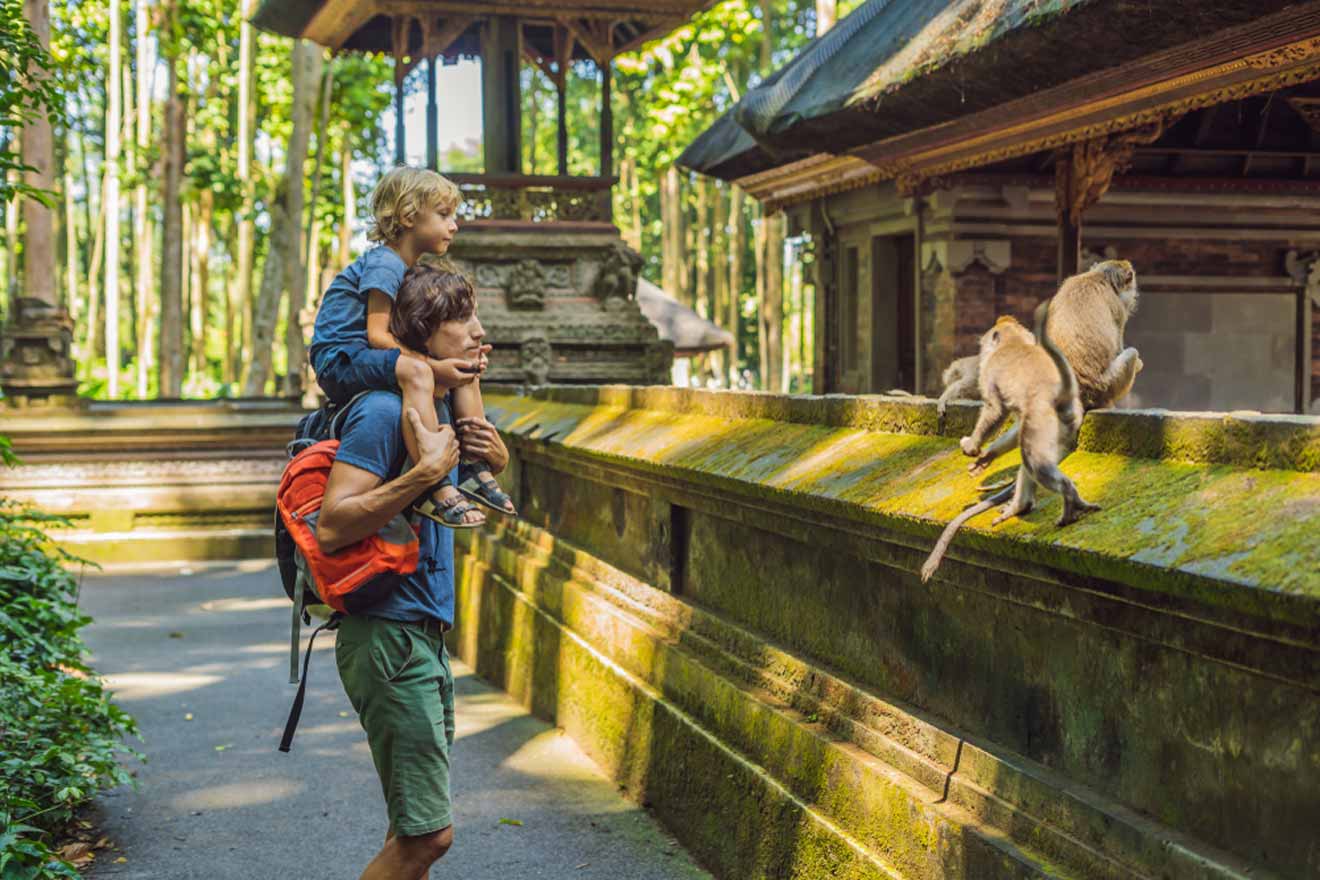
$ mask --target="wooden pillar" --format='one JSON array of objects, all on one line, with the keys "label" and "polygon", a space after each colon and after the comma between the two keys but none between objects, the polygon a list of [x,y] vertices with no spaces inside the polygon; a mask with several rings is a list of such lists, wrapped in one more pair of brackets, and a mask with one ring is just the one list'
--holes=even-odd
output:
[{"label": "wooden pillar", "polygon": [[607,59],[600,63],[601,79],[600,166],[600,176],[605,177],[613,177],[613,128],[611,82],[611,62]]},{"label": "wooden pillar", "polygon": [[1055,163],[1055,190],[1057,225],[1057,282],[1061,284],[1064,279],[1078,273],[1080,269],[1081,239],[1081,214],[1077,200],[1071,196],[1076,190],[1074,179],[1076,172],[1073,150],[1065,149],[1058,154]]},{"label": "wooden pillar", "polygon": [[566,71],[561,71],[557,84],[557,140],[558,174],[562,176],[568,176],[568,137],[566,123]]},{"label": "wooden pillar", "polygon": [[[404,90],[403,81],[406,75],[396,70],[395,116],[396,114],[394,135],[395,145],[395,161],[396,165],[406,164],[406,137],[404,119]],[[396,58],[396,66],[400,63]]]},{"label": "wooden pillar", "polygon": [[520,84],[521,24],[516,17],[501,15],[488,19],[483,27],[481,43],[483,90],[483,135],[485,174],[519,174],[521,169],[521,88]]},{"label": "wooden pillar", "polygon": [[427,106],[426,159],[427,167],[433,170],[438,170],[438,112],[437,89],[437,58],[433,55],[428,58],[427,67],[427,86],[428,102]]}]

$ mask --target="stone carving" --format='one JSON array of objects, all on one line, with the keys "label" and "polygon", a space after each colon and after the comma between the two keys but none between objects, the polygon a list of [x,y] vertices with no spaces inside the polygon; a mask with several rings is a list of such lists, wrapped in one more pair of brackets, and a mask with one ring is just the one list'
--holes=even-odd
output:
[{"label": "stone carving", "polygon": [[513,309],[543,309],[545,305],[545,289],[547,285],[546,270],[538,260],[526,259],[512,266],[508,271],[505,287],[508,297],[508,306]]},{"label": "stone carving", "polygon": [[54,396],[74,396],[77,387],[72,356],[73,323],[66,310],[34,298],[21,297],[17,299],[10,323],[0,339],[0,382],[8,396],[20,402],[30,398],[44,398]]},{"label": "stone carving", "polygon": [[637,283],[637,275],[641,268],[643,261],[641,256],[623,243],[619,242],[614,244],[607,250],[600,269],[592,286],[592,293],[601,304],[607,308],[614,307],[615,301],[625,303],[635,298]]},{"label": "stone carving", "polygon": [[1058,151],[1056,159],[1056,207],[1061,219],[1065,218],[1075,225],[1079,225],[1085,211],[1099,200],[1109,188],[1114,175],[1128,169],[1137,146],[1150,144],[1158,140],[1172,120],[1161,117],[1139,128],[1073,144]]},{"label": "stone carving", "polygon": [[524,381],[530,385],[542,385],[547,383],[551,366],[553,355],[552,347],[548,339],[542,335],[526,337],[522,342],[520,348],[520,364],[524,377]]},{"label": "stone carving", "polygon": [[503,287],[505,283],[505,266],[486,264],[478,264],[475,274],[477,286],[485,288],[496,288]]},{"label": "stone carving", "polygon": [[956,240],[948,243],[946,249],[949,271],[956,275],[966,271],[973,263],[979,263],[987,268],[992,274],[1002,274],[1011,264],[1011,240]]}]

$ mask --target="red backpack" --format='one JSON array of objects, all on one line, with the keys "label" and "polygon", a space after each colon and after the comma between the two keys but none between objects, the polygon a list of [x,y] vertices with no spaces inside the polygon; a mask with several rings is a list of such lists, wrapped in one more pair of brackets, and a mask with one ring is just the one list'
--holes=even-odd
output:
[{"label": "red backpack", "polygon": [[[286,465],[276,497],[275,537],[276,553],[284,588],[293,603],[290,653],[290,683],[300,684],[278,749],[288,753],[304,702],[308,667],[316,634],[325,629],[335,629],[344,614],[359,613],[391,593],[403,578],[417,570],[419,550],[417,531],[409,518],[400,512],[374,533],[331,553],[321,549],[316,533],[325,489],[339,447],[338,430],[353,399],[327,419],[319,412],[302,420],[297,437],[290,445],[291,460]],[[297,666],[301,624],[312,622],[306,607],[317,604],[325,605],[334,611],[310,636],[300,677]]]}]

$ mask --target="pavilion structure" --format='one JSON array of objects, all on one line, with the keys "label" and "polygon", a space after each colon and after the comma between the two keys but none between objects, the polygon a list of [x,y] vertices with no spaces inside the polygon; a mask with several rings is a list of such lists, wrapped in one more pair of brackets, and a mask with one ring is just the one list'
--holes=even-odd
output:
[{"label": "pavilion structure", "polygon": [[[463,191],[462,230],[449,256],[476,281],[483,323],[495,348],[489,375],[491,381],[667,383],[673,350],[641,312],[635,299],[641,257],[625,245],[611,218],[611,194],[614,183],[610,64],[615,56],[673,29],[704,5],[703,0],[601,0],[594,2],[512,4],[462,0],[265,0],[252,19],[255,25],[289,36],[308,39],[334,50],[382,51],[394,57],[396,96],[396,161],[404,162],[403,81],[416,66],[425,64],[427,85],[427,164],[438,171],[437,126],[443,101],[437,90],[436,65],[466,56],[482,59],[483,174],[447,174]],[[558,175],[528,175],[522,167],[520,71],[524,62],[538,66],[558,88]],[[597,176],[569,175],[565,91],[572,64],[591,62],[600,75],[600,162]]]},{"label": "pavilion structure", "polygon": [[827,392],[938,391],[941,372],[954,357],[974,353],[979,335],[1002,313],[1028,320],[1036,303],[1052,294],[1059,280],[1108,255],[1131,260],[1138,272],[1143,302],[1127,333],[1146,363],[1130,403],[1175,408],[1312,412],[1320,392],[1320,43],[1320,3],[1282,0],[1218,0],[1212,3],[1108,0],[867,1],[755,88],[690,146],[679,161],[692,170],[736,182],[771,211],[785,209],[793,232],[809,234],[816,258],[816,388]]}]

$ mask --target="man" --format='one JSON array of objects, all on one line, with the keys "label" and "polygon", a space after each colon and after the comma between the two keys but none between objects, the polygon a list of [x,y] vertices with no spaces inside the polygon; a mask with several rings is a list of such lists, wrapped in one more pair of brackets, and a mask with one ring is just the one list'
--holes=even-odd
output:
[{"label": "man", "polygon": [[[394,592],[362,614],[345,617],[337,633],[336,654],[341,680],[365,731],[386,801],[389,824],[386,843],[361,876],[362,880],[420,880],[453,842],[449,755],[454,736],[453,678],[442,635],[454,622],[453,533],[427,518],[419,523],[419,562],[416,572],[404,579]],[[444,406],[439,431],[429,431],[414,408],[405,412],[417,439],[418,462],[406,471],[401,397],[391,392],[373,391],[353,405],[341,430],[341,443],[324,495],[317,535],[322,548],[332,552],[369,535],[456,469],[461,449]],[[463,276],[422,265],[408,271],[394,304],[395,316],[408,316],[433,358],[466,357],[476,365],[484,361],[483,330],[476,316],[474,291]],[[507,451],[494,428],[483,419],[463,419],[462,451],[485,459],[497,474],[507,465]]]}]

